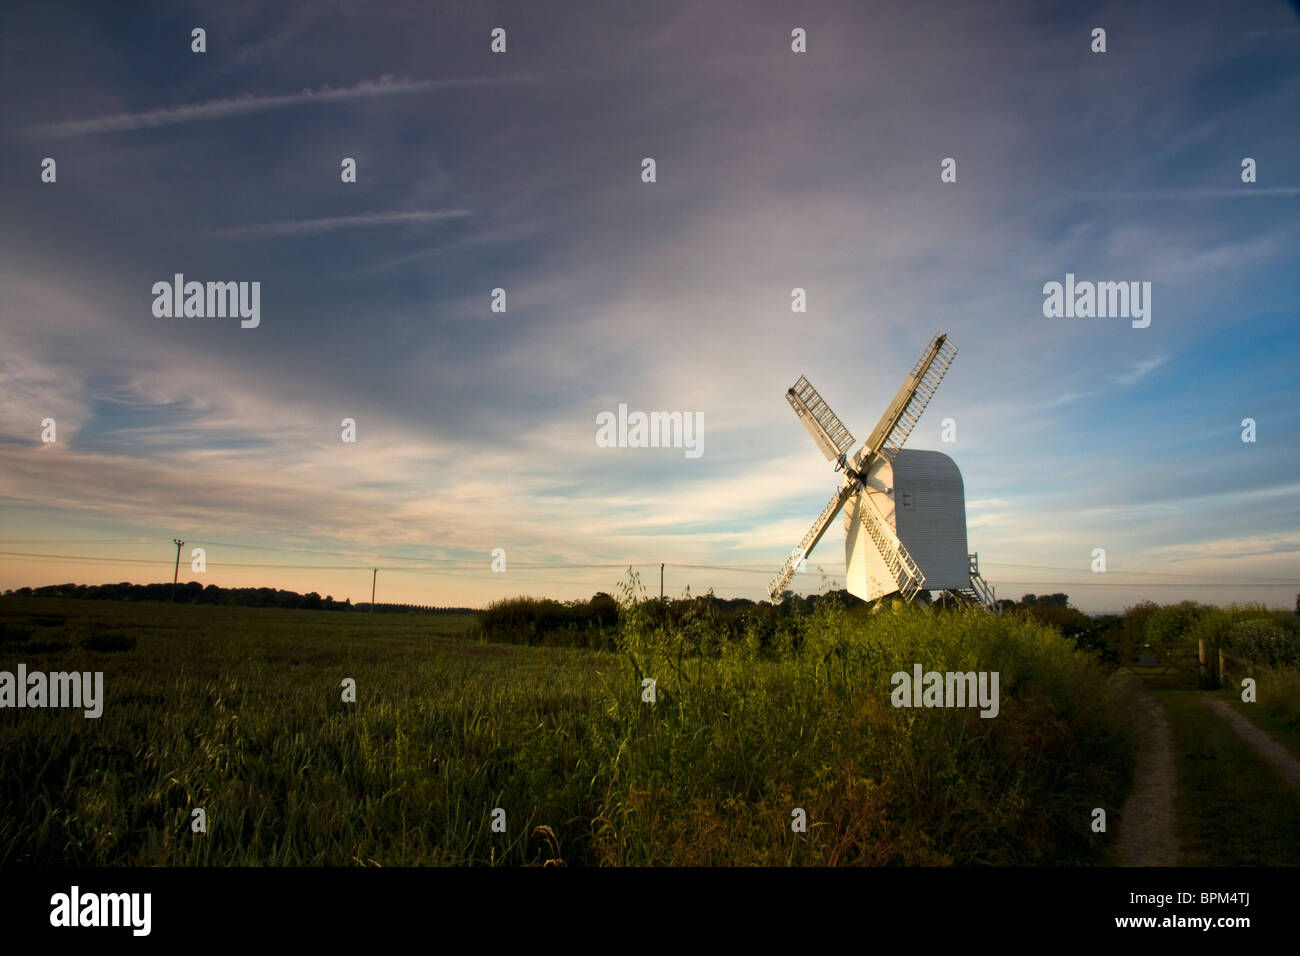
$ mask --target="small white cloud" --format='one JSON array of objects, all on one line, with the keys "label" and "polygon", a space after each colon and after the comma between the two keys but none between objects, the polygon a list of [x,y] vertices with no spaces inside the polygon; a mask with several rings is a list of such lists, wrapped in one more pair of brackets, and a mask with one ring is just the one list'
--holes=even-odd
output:
[{"label": "small white cloud", "polygon": [[1167,362],[1168,356],[1164,355],[1154,356],[1154,357],[1142,360],[1133,365],[1130,369],[1119,375],[1115,376],[1115,380],[1121,385],[1128,386],[1135,384],[1151,372]]}]

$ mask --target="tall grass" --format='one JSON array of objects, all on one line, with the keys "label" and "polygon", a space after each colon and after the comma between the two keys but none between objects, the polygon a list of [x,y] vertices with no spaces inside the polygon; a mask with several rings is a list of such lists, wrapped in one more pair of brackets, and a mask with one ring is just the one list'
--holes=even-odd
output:
[{"label": "tall grass", "polygon": [[[477,643],[463,637],[471,622],[295,611],[96,604],[15,598],[0,600],[0,668],[104,670],[105,716],[87,721],[78,711],[0,710],[0,864],[93,865],[534,865],[560,859],[570,864],[1078,864],[1098,861],[1107,838],[1089,830],[1091,808],[1119,809],[1131,770],[1133,746],[1125,684],[1049,629],[1030,621],[909,608],[868,615],[825,605],[776,629],[758,621],[738,639],[722,639],[706,613],[686,623],[656,621],[655,604],[628,592],[610,651]],[[893,709],[889,676],[918,662],[927,670],[999,670],[1002,707],[994,720],[967,709]],[[210,832],[191,833],[191,810],[205,808]],[[356,679],[357,703],[341,702],[342,678]],[[507,833],[491,832],[492,810],[506,810]],[[807,833],[791,831],[793,809],[807,811]],[[656,681],[657,701],[642,702],[646,677]]]},{"label": "tall grass", "polygon": [[[593,740],[611,772],[600,819],[609,825],[597,838],[602,863],[759,863],[777,860],[814,863],[931,864],[1079,863],[1093,858],[1100,845],[1083,824],[1093,806],[1114,806],[1131,770],[1132,742],[1126,680],[1109,676],[1054,632],[1027,620],[1000,620],[978,610],[955,613],[899,607],[869,617],[826,606],[786,633],[779,659],[756,642],[724,645],[714,659],[689,654],[699,643],[627,614],[622,682]],[[993,720],[964,709],[896,709],[890,705],[891,674],[919,664],[937,671],[1000,671],[1002,710]],[[660,702],[648,707],[638,696],[642,676],[656,676]],[[802,806],[814,823],[806,836],[790,832],[791,809]]]}]

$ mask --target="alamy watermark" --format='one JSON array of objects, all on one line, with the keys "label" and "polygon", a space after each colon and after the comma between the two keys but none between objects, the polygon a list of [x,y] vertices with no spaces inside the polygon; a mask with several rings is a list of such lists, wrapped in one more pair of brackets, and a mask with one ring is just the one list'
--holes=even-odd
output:
[{"label": "alamy watermark", "polygon": [[131,927],[134,936],[148,936],[151,931],[151,894],[147,892],[117,893],[82,893],[77,885],[72,885],[69,893],[57,893],[51,896],[50,924],[55,927]]},{"label": "alamy watermark", "polygon": [[635,448],[658,447],[684,448],[685,458],[699,458],[703,452],[703,412],[629,412],[626,403],[619,403],[618,412],[602,411],[596,417],[597,430],[595,438],[598,447],[631,447]]},{"label": "alamy watermark", "polygon": [[260,281],[186,282],[182,273],[176,273],[172,282],[162,281],[154,283],[151,290],[155,298],[152,309],[154,316],[160,318],[183,317],[214,318],[241,317],[241,328],[256,328],[260,323]]},{"label": "alamy watermark", "polygon": [[1131,318],[1133,328],[1146,328],[1151,324],[1151,281],[1111,282],[1097,282],[1085,281],[1076,283],[1074,274],[1067,272],[1064,284],[1052,280],[1043,286],[1043,315],[1049,318]]},{"label": "alamy watermark", "polygon": [[916,663],[912,675],[905,671],[895,672],[891,677],[891,684],[895,687],[890,697],[893,707],[981,707],[980,718],[995,718],[1000,710],[999,672],[923,672],[922,664]]},{"label": "alamy watermark", "polygon": [[103,713],[103,672],[52,672],[48,674],[38,671],[28,672],[25,664],[19,663],[16,672],[0,671],[0,708],[65,708],[84,708],[84,718],[98,719]]}]

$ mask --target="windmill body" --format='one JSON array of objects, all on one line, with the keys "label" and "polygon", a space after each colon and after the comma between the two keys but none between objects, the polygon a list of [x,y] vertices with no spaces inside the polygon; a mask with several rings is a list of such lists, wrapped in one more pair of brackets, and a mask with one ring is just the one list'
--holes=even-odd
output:
[{"label": "windmill body", "polygon": [[909,601],[922,590],[948,591],[996,609],[993,591],[979,575],[976,555],[968,554],[963,482],[956,464],[947,455],[932,451],[907,450],[902,447],[957,352],[942,332],[932,340],[866,443],[850,458],[853,436],[803,376],[787,393],[787,399],[828,460],[844,475],[841,485],[768,588],[775,600],[840,512],[844,511],[846,588],[865,601],[898,592]]},{"label": "windmill body", "polygon": [[[864,492],[921,571],[925,590],[963,591],[971,585],[962,478],[954,460],[937,451],[901,450],[892,462],[883,459],[869,471]],[[844,510],[846,589],[864,600],[872,600],[899,590],[899,584],[869,534],[860,511],[860,493],[847,500]]]}]

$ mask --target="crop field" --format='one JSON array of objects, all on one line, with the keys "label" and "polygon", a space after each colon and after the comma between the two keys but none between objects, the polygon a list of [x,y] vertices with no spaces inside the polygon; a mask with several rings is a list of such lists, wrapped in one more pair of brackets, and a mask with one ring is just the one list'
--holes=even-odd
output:
[{"label": "crop field", "polygon": [[[103,671],[103,716],[88,720],[79,709],[0,709],[0,865],[724,865],[733,864],[1082,865],[1107,863],[1110,837],[1089,828],[1093,807],[1117,813],[1129,785],[1135,749],[1127,685],[1046,626],[1017,618],[900,607],[871,616],[831,607],[801,619],[782,641],[737,641],[700,654],[708,620],[692,623],[690,635],[656,626],[633,608],[620,623],[614,651],[485,643],[472,637],[473,616],[374,614],[11,598],[0,599],[0,669]],[[890,675],[918,663],[937,671],[999,671],[1001,703],[997,719],[983,719],[977,709],[892,707]],[[355,682],[355,703],[343,700],[348,678]],[[207,831],[194,832],[200,808]]]}]

